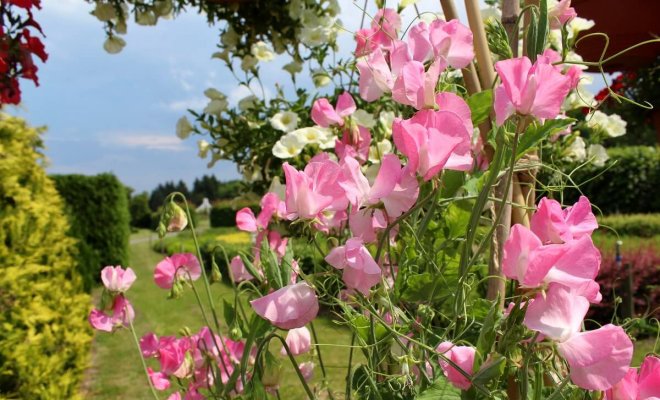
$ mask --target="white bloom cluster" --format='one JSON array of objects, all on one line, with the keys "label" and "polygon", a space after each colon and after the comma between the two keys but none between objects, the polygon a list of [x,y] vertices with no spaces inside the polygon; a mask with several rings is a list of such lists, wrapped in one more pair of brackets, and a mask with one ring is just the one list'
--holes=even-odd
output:
[{"label": "white bloom cluster", "polygon": [[272,151],[273,155],[282,159],[292,158],[300,154],[306,145],[317,145],[322,149],[326,149],[333,148],[337,137],[333,135],[331,130],[318,126],[312,126],[298,129],[288,132],[281,137],[274,145]]},{"label": "white bloom cluster", "polygon": [[209,102],[202,112],[213,115],[219,119],[221,113],[226,110],[228,106],[228,102],[226,96],[218,90],[213,88],[209,88],[203,93],[209,100]]},{"label": "white bloom cluster", "polygon": [[608,115],[598,110],[593,113],[592,117],[587,117],[586,122],[589,127],[596,130],[601,130],[611,137],[619,137],[625,135],[627,123],[619,115],[615,114]]}]

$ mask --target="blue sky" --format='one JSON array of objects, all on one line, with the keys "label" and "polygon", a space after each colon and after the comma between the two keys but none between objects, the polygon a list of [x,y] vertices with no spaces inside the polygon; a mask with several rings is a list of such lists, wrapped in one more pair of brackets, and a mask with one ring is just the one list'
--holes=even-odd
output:
[{"label": "blue sky", "polygon": [[[190,108],[201,110],[206,104],[202,91],[209,87],[214,87],[227,94],[233,104],[248,93],[239,86],[220,60],[210,59],[218,41],[218,27],[208,27],[204,16],[189,13],[180,15],[174,20],[159,20],[158,26],[144,27],[131,23],[126,36],[127,46],[117,55],[107,54],[102,47],[105,37],[101,23],[88,13],[94,8],[82,0],[43,0],[43,9],[35,14],[47,36],[45,43],[50,57],[47,63],[39,65],[41,86],[37,88],[29,81],[22,81],[23,101],[20,107],[9,111],[25,118],[33,125],[47,125],[48,129],[45,138],[50,173],[74,173],[93,174],[110,171],[116,174],[123,182],[139,191],[152,189],[160,182],[183,179],[189,186],[196,177],[212,173],[222,180],[240,178],[236,168],[231,162],[219,162],[210,170],[206,168],[207,161],[197,158],[196,136],[182,142],[173,134],[176,121]],[[275,82],[289,82],[287,73],[280,69],[289,59],[280,57],[261,69],[269,68],[264,81],[266,87],[274,87]],[[358,29],[361,13],[351,0],[341,0],[343,24],[350,30]],[[343,34],[339,42],[346,56],[353,48],[351,34]],[[438,0],[423,0],[419,5],[421,10],[439,10]],[[459,9],[465,24],[464,11]]]}]

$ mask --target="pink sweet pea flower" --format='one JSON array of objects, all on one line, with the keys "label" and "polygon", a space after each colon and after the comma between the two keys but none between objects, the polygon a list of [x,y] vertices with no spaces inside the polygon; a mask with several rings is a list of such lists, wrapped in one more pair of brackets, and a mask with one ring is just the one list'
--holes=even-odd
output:
[{"label": "pink sweet pea flower", "polygon": [[533,65],[528,57],[521,57],[497,62],[495,66],[502,83],[495,91],[494,107],[496,115],[496,121],[498,125],[504,124],[508,117],[516,113],[523,115],[531,115],[540,119],[554,119],[560,112],[560,108],[571,87],[572,82],[570,77],[565,76],[546,60],[541,58]]},{"label": "pink sweet pea flower", "polygon": [[289,285],[260,298],[251,301],[250,304],[257,314],[263,318],[268,320],[275,326],[282,329],[290,329],[299,328],[305,325],[314,319],[318,313],[319,308],[317,296],[313,288],[309,286],[306,282],[300,282],[293,285]]},{"label": "pink sweet pea flower", "polygon": [[266,229],[273,215],[280,211],[281,205],[281,201],[275,193],[269,192],[261,198],[261,210],[258,216],[256,218],[251,208],[246,207],[238,211],[236,215],[236,224],[238,229],[249,232],[258,232]]},{"label": "pink sweet pea flower", "polygon": [[[393,128],[393,136],[394,142],[399,151],[408,157],[408,168],[415,171],[427,181],[439,173],[451,159],[452,155],[464,156],[463,147],[467,148],[467,155],[470,159],[471,132],[467,132],[464,121],[455,113],[448,111],[438,111],[424,110],[417,113],[409,120],[394,119]],[[464,163],[451,169],[467,170]]]},{"label": "pink sweet pea flower", "polygon": [[426,71],[423,63],[413,60],[406,63],[397,77],[392,88],[392,98],[400,104],[409,105],[418,110],[426,108],[434,108],[435,104],[435,90],[440,72],[446,68],[446,62],[442,59],[436,59]]},{"label": "pink sweet pea flower", "polygon": [[343,279],[348,289],[355,289],[361,292],[364,296],[368,296],[371,288],[379,283],[381,278],[382,272],[380,268],[369,252],[364,246],[362,240],[358,238],[350,238],[344,246],[339,246],[330,251],[324,260],[337,269],[343,269]]},{"label": "pink sweet pea flower", "polygon": [[[472,376],[473,370],[474,359],[476,348],[469,346],[457,346],[450,342],[446,341],[441,343],[437,346],[436,351],[454,363],[466,373]],[[468,390],[471,386],[471,382],[453,366],[441,358],[439,362],[444,374],[451,383],[458,388],[464,390]]]},{"label": "pink sweet pea flower", "polygon": [[96,309],[92,310],[88,318],[89,323],[94,329],[107,332],[112,332],[116,327],[123,326],[128,326],[134,320],[134,311],[132,306],[128,300],[123,297],[123,295],[119,295],[114,298],[112,309],[112,316],[111,316],[100,310]]},{"label": "pink sweet pea flower", "polygon": [[[361,210],[357,210],[349,215],[349,226],[353,237],[360,238],[365,243],[373,243],[377,241],[377,232],[386,228],[388,223],[383,210],[379,209],[374,209],[366,208]],[[395,231],[397,229],[396,227],[391,231]]]},{"label": "pink sweet pea flower", "polygon": [[152,368],[147,367],[149,378],[155,389],[160,391],[167,390],[170,386],[170,382],[166,375],[162,372],[154,372]]},{"label": "pink sweet pea flower", "polygon": [[109,292],[122,293],[128,290],[136,279],[136,276],[133,270],[129,267],[125,270],[120,266],[112,267],[114,266],[105,266],[101,272],[101,278],[104,285]]},{"label": "pink sweet pea flower", "polygon": [[444,59],[450,66],[456,69],[466,68],[474,58],[473,37],[472,31],[456,19],[446,22],[440,19],[436,19],[430,24],[429,31],[429,35],[430,41],[433,47],[435,57]]},{"label": "pink sweet pea flower", "polygon": [[176,393],[172,393],[166,400],[182,400],[181,394],[178,392],[174,392]]},{"label": "pink sweet pea flower", "polygon": [[548,15],[548,19],[550,23],[550,29],[560,29],[564,24],[577,16],[577,14],[574,8],[570,7],[571,3],[571,0],[560,0],[556,5],[549,10]]},{"label": "pink sweet pea flower", "polygon": [[385,49],[389,49],[393,40],[398,37],[398,33],[401,27],[401,18],[395,10],[388,8],[384,8],[378,10],[373,19],[370,28],[361,29],[357,31],[355,36],[356,42],[356,46],[355,53],[357,57],[367,55],[373,51],[381,48]]},{"label": "pink sweet pea flower", "polygon": [[[335,140],[335,153],[341,161],[347,157],[352,157],[359,161],[362,164],[367,161],[371,142],[371,135],[368,129],[358,125],[357,130],[352,132],[347,130],[343,133],[341,140]],[[355,136],[354,133],[358,133]]]},{"label": "pink sweet pea flower", "polygon": [[233,257],[230,263],[230,267],[231,277],[234,282],[238,283],[242,281],[249,280],[253,279],[253,277],[248,271],[245,267],[244,263],[239,255]]},{"label": "pink sweet pea flower", "polygon": [[154,280],[157,285],[164,289],[171,289],[175,279],[189,279],[193,281],[198,279],[202,273],[200,264],[195,255],[191,253],[178,253],[166,258],[157,264],[154,274]]},{"label": "pink sweet pea flower", "polygon": [[333,161],[324,153],[320,153],[309,162],[303,171],[298,171],[287,163],[283,165],[286,181],[286,200],[287,218],[291,220],[298,219],[314,219],[323,211],[341,211],[346,209],[348,203],[342,188],[339,186],[338,179],[341,172],[339,165]]},{"label": "pink sweet pea flower", "polygon": [[[292,355],[296,356],[301,354],[306,353],[311,349],[311,335],[309,330],[304,326],[303,327],[289,330],[285,340],[288,347]],[[287,352],[283,345],[280,352],[282,356],[287,356]]]},{"label": "pink sweet pea flower", "polygon": [[638,399],[660,399],[660,357],[651,355],[645,358],[640,368],[638,380],[638,391],[639,389]]},{"label": "pink sweet pea flower", "polygon": [[140,348],[142,355],[146,358],[152,357],[156,355],[160,346],[160,342],[158,338],[155,334],[150,332],[144,335],[139,341]]},{"label": "pink sweet pea flower", "polygon": [[562,210],[560,203],[555,200],[544,198],[540,201],[536,211],[532,216],[530,223],[532,231],[540,238],[543,243],[561,243],[591,235],[594,230],[598,228],[598,224],[594,215],[588,198],[584,196],[580,196],[578,202],[573,205]]},{"label": "pink sweet pea flower", "polygon": [[629,368],[623,379],[609,389],[605,391],[603,400],[637,400],[639,391],[638,386],[638,379],[637,370],[634,368]]},{"label": "pink sweet pea flower", "polygon": [[314,370],[315,364],[311,361],[307,361],[309,362],[304,362],[298,365],[298,367],[300,370],[302,374],[304,379],[308,382],[312,379],[313,379],[314,374]]},{"label": "pink sweet pea flower", "polygon": [[325,128],[335,125],[342,126],[344,125],[344,118],[352,114],[356,111],[356,105],[350,93],[344,92],[338,97],[336,107],[334,109],[326,98],[317,99],[312,105],[311,116],[312,120],[318,125]]},{"label": "pink sweet pea flower", "polygon": [[360,72],[359,81],[359,92],[361,97],[366,101],[371,102],[376,100],[381,97],[384,93],[389,93],[393,87],[395,78],[385,58],[383,51],[378,48],[365,58],[357,62],[356,66]]},{"label": "pink sweet pea flower", "polygon": [[607,390],[625,377],[632,357],[633,344],[622,328],[612,325],[606,325],[596,330],[584,332],[580,332],[582,321],[589,307],[589,300],[577,294],[570,289],[560,284],[552,283],[545,295],[539,293],[528,308],[523,322],[528,328],[539,332],[549,338],[557,341],[559,354],[569,363],[571,380],[579,387],[590,390]]}]

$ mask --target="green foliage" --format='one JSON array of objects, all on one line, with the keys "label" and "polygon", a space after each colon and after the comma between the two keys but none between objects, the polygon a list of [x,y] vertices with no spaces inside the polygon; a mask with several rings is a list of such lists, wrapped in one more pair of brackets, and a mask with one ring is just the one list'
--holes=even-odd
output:
[{"label": "green foliage", "polygon": [[[618,213],[660,213],[660,199],[657,195],[657,189],[660,185],[660,153],[657,147],[633,146],[607,149],[611,160],[603,167],[588,165],[572,171],[556,172],[547,172],[539,176],[539,180],[544,184],[549,185],[549,189],[557,189],[568,185],[563,194],[563,203],[572,204],[577,200],[581,192],[589,198],[591,202],[605,214]],[[567,179],[567,174],[580,190],[572,188],[573,184]]]},{"label": "green foliage", "polygon": [[171,192],[181,192],[187,199],[190,195],[190,193],[185,182],[180,180],[178,183],[170,182],[166,182],[157,186],[151,193],[149,199],[149,205],[152,210],[155,211],[162,207],[165,200]]},{"label": "green foliage", "polygon": [[29,127],[23,120],[3,115],[0,120],[0,244],[0,398],[45,399],[65,399],[78,398],[77,391],[86,364],[91,332],[85,320],[91,299],[82,291],[82,284],[75,270],[75,260],[71,250],[75,248],[75,240],[67,236],[68,224],[63,209],[63,202],[43,169],[42,143],[37,130]]},{"label": "green foliage", "polygon": [[224,182],[219,181],[214,175],[205,175],[199,179],[195,179],[193,183],[193,188],[190,195],[190,200],[195,204],[201,204],[204,198],[208,198],[212,202],[216,200],[231,199],[237,197],[241,194],[243,187],[243,183],[239,180],[235,180]]},{"label": "green foliage", "polygon": [[492,90],[488,89],[474,94],[467,99],[467,103],[470,108],[471,112],[471,118],[474,125],[477,125],[487,120],[491,111],[492,106],[493,102],[493,94]]},{"label": "green foliage", "polygon": [[226,205],[220,206],[215,206],[211,209],[210,216],[210,227],[231,227],[236,225],[235,217],[236,215],[236,211],[233,207]]},{"label": "green foliage", "polygon": [[143,192],[130,198],[129,206],[131,226],[137,228],[151,229],[154,228],[154,217],[149,205],[149,196],[147,192]]},{"label": "green foliage", "polygon": [[660,236],[660,214],[612,214],[614,215],[604,216],[598,219],[599,224],[602,232],[610,232],[610,228],[615,231],[618,235],[624,235],[649,238],[656,236]]},{"label": "green foliage", "polygon": [[79,249],[78,260],[79,270],[87,290],[91,289],[94,282],[98,281],[100,270],[107,265],[119,265],[128,266],[128,243],[130,232],[130,219],[126,189],[114,175],[107,173],[94,176],[74,175],[61,175],[53,176],[57,189],[67,205],[66,210],[70,220],[71,227],[70,234],[79,239]]}]

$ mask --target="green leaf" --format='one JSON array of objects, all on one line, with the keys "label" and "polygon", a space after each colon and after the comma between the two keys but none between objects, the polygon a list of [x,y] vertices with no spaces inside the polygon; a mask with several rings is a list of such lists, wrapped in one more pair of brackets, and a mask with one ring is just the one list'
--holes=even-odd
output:
[{"label": "green leaf", "polygon": [[516,157],[518,159],[531,150],[538,147],[539,143],[553,134],[558,132],[564,129],[575,121],[574,119],[568,118],[561,119],[547,120],[542,126],[535,122],[529,125],[524,133],[519,140]]},{"label": "green leaf", "polygon": [[282,280],[281,275],[279,269],[279,264],[276,256],[270,247],[266,238],[262,243],[261,250],[261,256],[260,256],[265,274],[269,284],[273,289],[278,290],[284,286]]},{"label": "green leaf", "polygon": [[281,279],[284,284],[290,281],[291,277],[292,268],[292,264],[294,256],[292,244],[293,241],[288,241],[286,249],[285,254],[281,261],[280,270]]},{"label": "green leaf", "polygon": [[479,368],[484,357],[489,354],[495,342],[496,336],[496,330],[500,317],[500,312],[499,299],[495,299],[492,303],[491,307],[483,323],[477,343],[476,350],[477,348],[477,357],[475,357],[475,370]]},{"label": "green leaf", "polygon": [[441,198],[449,198],[454,197],[465,181],[465,172],[461,171],[446,170],[442,176],[442,182],[443,186],[441,190]]},{"label": "green leaf", "polygon": [[487,120],[488,119],[492,108],[493,100],[493,93],[491,89],[488,89],[481,92],[476,93],[471,96],[467,99],[467,103],[470,109],[471,113],[471,118],[474,125],[478,125]]},{"label": "green leaf", "polygon": [[505,369],[506,361],[505,357],[497,353],[495,356],[488,359],[486,361],[474,376],[472,381],[473,385],[478,386],[483,388],[491,381],[499,378],[503,374]]},{"label": "green leaf", "polygon": [[425,273],[416,275],[412,275],[407,278],[406,287],[401,294],[401,300],[409,302],[416,302],[420,301],[425,302],[434,301],[438,301],[452,294],[445,291],[439,290],[439,286],[441,277],[438,275],[433,275],[427,272]]},{"label": "green leaf", "polygon": [[467,204],[468,209],[461,207],[461,203],[455,202],[449,205],[443,216],[447,228],[446,235],[447,238],[453,239],[465,236],[467,226],[469,222],[471,213],[470,208],[471,204]]},{"label": "green leaf", "polygon": [[548,11],[547,0],[540,0],[539,6],[540,12],[537,30],[536,35],[536,42],[535,44],[536,54],[540,54],[544,51],[548,34],[549,25],[548,20]]},{"label": "green leaf", "polygon": [[538,23],[535,9],[531,9],[530,16],[530,22],[528,26],[527,39],[527,54],[531,61],[535,62],[537,55],[536,47],[536,43],[538,27]]},{"label": "green leaf", "polygon": [[448,382],[446,378],[442,377],[434,382],[428,389],[424,390],[421,394],[416,397],[416,400],[435,400],[439,399],[454,400],[459,400],[461,397],[461,391]]},{"label": "green leaf", "polygon": [[[365,342],[369,343],[373,343],[371,332],[371,328],[370,319],[363,315],[355,314],[350,318],[350,322],[355,328],[358,334]],[[376,339],[378,341],[385,337],[388,333],[388,330],[380,323],[374,320],[375,327],[374,328]]]}]

